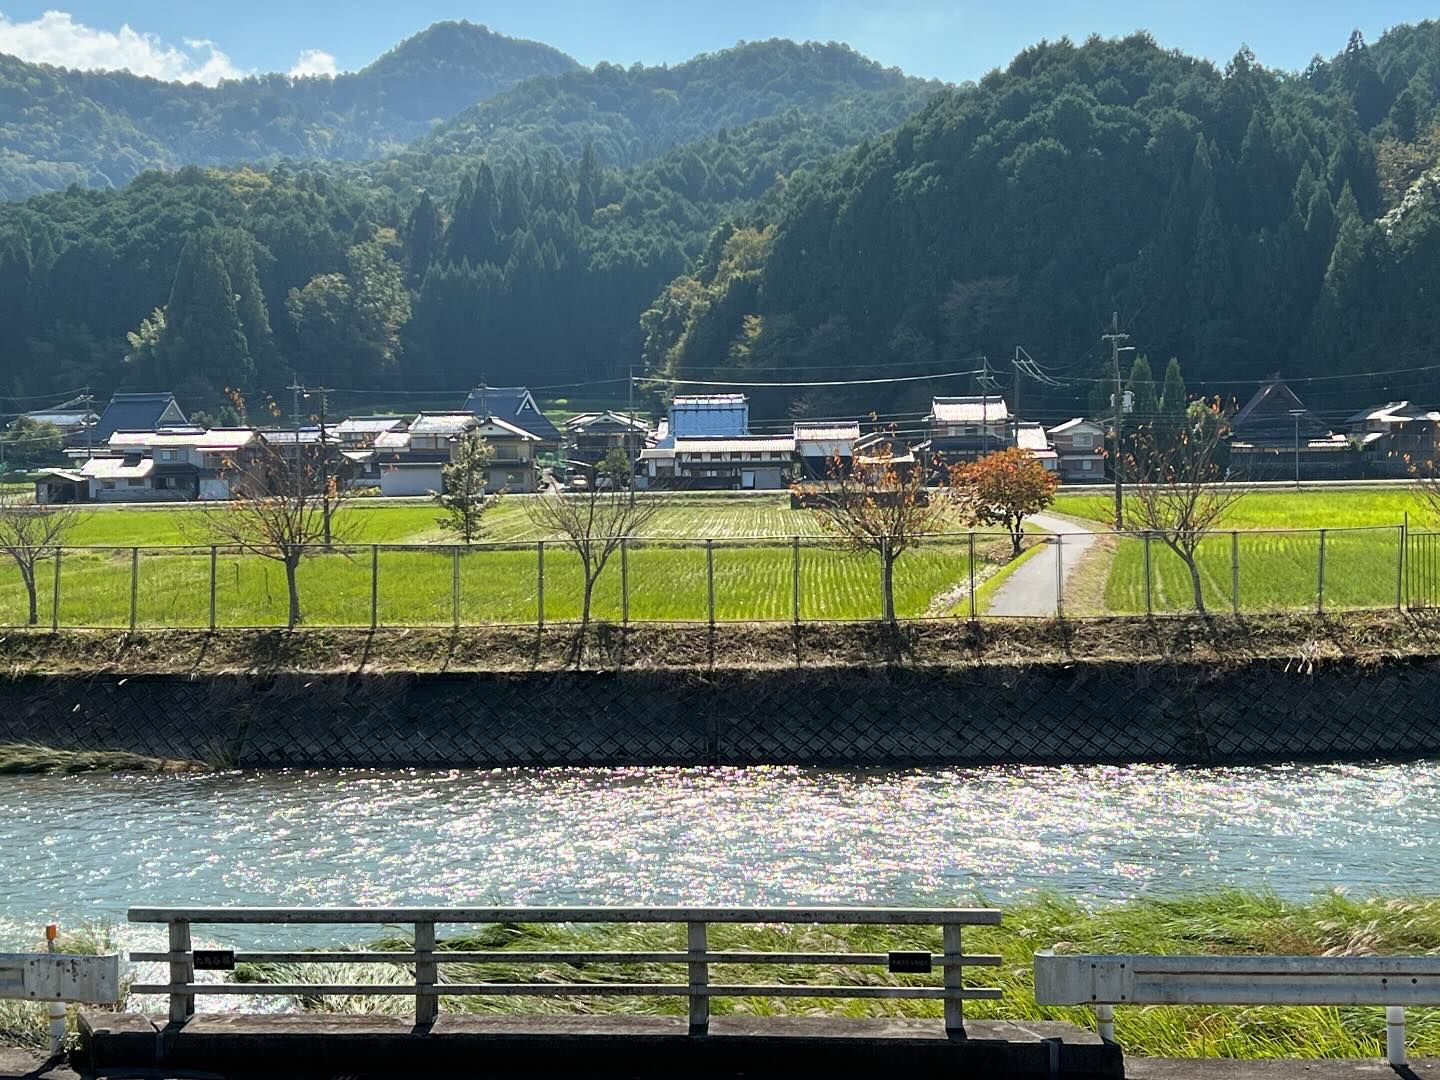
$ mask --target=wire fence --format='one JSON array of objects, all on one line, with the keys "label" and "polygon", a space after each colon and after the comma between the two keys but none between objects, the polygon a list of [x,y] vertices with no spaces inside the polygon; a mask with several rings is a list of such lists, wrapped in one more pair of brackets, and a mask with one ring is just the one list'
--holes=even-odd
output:
[{"label": "wire fence", "polygon": [[[1191,564],[1159,535],[1091,533],[1026,536],[1017,559],[1008,534],[978,531],[928,536],[896,557],[892,585],[896,617],[903,620],[1090,617],[1211,613],[1307,612],[1440,607],[1440,534],[1397,527],[1213,532],[1200,541]],[[309,548],[295,571],[300,623],[333,628],[535,626],[578,622],[584,612],[585,576],[581,560],[565,542],[549,541],[448,546],[375,544]],[[880,555],[855,552],[821,536],[713,540],[637,538],[622,542],[591,586],[590,619],[611,623],[836,622],[881,620],[885,610]],[[0,626],[81,629],[236,629],[292,626],[286,569],[278,560],[220,546],[67,547],[38,565],[33,598],[14,563],[0,564]]]}]

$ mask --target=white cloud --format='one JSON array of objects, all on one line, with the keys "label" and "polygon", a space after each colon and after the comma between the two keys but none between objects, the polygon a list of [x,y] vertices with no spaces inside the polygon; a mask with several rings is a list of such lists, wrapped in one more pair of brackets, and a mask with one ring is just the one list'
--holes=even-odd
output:
[{"label": "white cloud", "polygon": [[249,73],[240,69],[212,41],[187,39],[181,47],[167,44],[156,35],[137,31],[124,23],[116,33],[77,23],[69,13],[52,10],[29,22],[13,22],[0,13],[0,51],[31,61],[84,70],[123,70],[167,81],[198,82],[213,86],[222,79],[242,77]]},{"label": "white cloud", "polygon": [[334,55],[321,49],[310,48],[302,51],[289,72],[290,77],[324,76],[332,77],[337,74],[337,62]]}]

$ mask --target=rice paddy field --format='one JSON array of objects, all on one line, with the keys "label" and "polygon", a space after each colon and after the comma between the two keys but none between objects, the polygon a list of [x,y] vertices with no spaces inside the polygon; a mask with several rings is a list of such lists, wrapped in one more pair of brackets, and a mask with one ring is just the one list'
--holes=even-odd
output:
[{"label": "rice paddy field", "polygon": [[[596,587],[591,615],[612,621],[707,621],[710,616],[712,571],[716,621],[792,620],[874,620],[882,615],[879,558],[842,550],[822,536],[813,514],[789,509],[788,497],[677,497],[607,567]],[[421,503],[346,507],[338,530],[348,544],[306,560],[298,571],[304,621],[318,626],[367,626],[378,625],[533,624],[574,620],[580,616],[583,580],[579,559],[558,543],[546,542],[542,563],[537,533],[518,499],[501,503],[486,519],[486,543],[460,547],[438,526],[435,508]],[[42,567],[39,623],[73,627],[124,627],[130,624],[133,580],[135,624],[140,627],[204,628],[210,624],[212,554],[204,514],[185,507],[90,511],[74,529],[61,561],[58,617],[53,562]],[[215,625],[233,627],[285,625],[288,616],[284,569],[279,563],[222,549],[214,553]],[[957,536],[932,539],[899,559],[895,581],[897,614],[909,618],[946,614],[970,583],[969,537]],[[28,618],[27,599],[14,566],[0,563],[0,624],[20,625]],[[1009,547],[1000,537],[981,535],[976,542],[977,577],[983,578],[1005,561]]]},{"label": "rice paddy field", "polygon": [[[1210,611],[1272,612],[1290,610],[1339,610],[1436,603],[1440,596],[1440,570],[1429,510],[1410,490],[1366,489],[1350,491],[1251,492],[1232,507],[1218,530],[1204,540],[1198,552],[1205,606]],[[1182,560],[1159,540],[1126,536],[1107,539],[1114,554],[1104,586],[1104,613],[1182,612],[1194,610],[1191,576]],[[1108,524],[1114,511],[1110,495],[1060,496],[1053,509],[1075,517]],[[1402,561],[1402,528],[1409,522],[1408,548]]]}]

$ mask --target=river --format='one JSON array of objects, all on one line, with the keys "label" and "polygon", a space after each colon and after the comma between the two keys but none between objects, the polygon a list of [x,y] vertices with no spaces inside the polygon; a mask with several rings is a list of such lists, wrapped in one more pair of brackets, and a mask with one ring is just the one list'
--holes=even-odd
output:
[{"label": "river", "polygon": [[1433,891],[1440,880],[1440,763],[1185,769],[1164,767],[998,768],[865,771],[782,768],[551,769],[486,771],[350,771],[0,778],[0,946],[31,943],[44,920],[122,922],[127,905],[217,902],[285,905],[435,903],[837,903],[896,904],[985,900],[1001,903],[1048,889],[1092,904],[1237,886],[1298,898],[1337,886],[1358,893]]}]

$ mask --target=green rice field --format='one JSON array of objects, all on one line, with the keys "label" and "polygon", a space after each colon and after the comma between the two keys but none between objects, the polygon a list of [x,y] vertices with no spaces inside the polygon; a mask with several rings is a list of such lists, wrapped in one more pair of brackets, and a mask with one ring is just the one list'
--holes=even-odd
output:
[{"label": "green rice field", "polygon": [[[879,558],[840,550],[822,536],[813,514],[791,510],[786,497],[683,497],[663,509],[622,557],[615,555],[596,586],[592,617],[615,621],[706,621],[710,618],[712,562],[716,621],[769,621],[808,620],[863,620],[881,617]],[[509,501],[486,517],[486,543],[465,549],[439,529],[434,507],[416,504],[345,507],[340,528],[349,545],[304,561],[298,573],[304,620],[314,626],[368,626],[377,625],[534,624],[543,616],[545,622],[573,621],[580,616],[583,578],[577,556],[535,531],[518,499]],[[75,529],[61,563],[57,621],[52,562],[42,566],[39,623],[75,627],[129,627],[133,585],[135,626],[191,628],[210,625],[211,557],[203,514],[187,508],[90,511]],[[288,619],[284,569],[279,563],[222,549],[215,554],[215,625],[235,627],[284,625]],[[924,617],[945,593],[969,579],[969,539],[958,536],[933,540],[902,557],[896,568],[896,612],[906,618]],[[0,625],[22,625],[28,615],[23,587],[13,565],[0,563]],[[1003,561],[1006,549],[998,538],[981,536],[977,561]],[[542,574],[537,540],[546,539]]]}]

